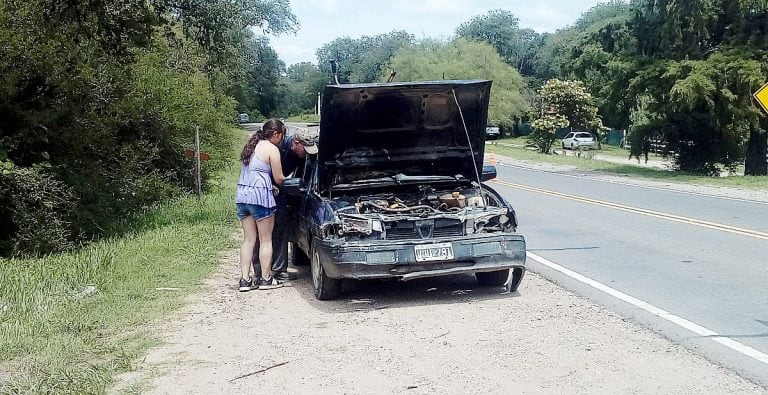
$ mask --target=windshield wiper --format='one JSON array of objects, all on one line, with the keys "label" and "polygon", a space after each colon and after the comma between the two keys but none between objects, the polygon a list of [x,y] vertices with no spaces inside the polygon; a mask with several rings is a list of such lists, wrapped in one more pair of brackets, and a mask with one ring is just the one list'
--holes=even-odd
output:
[{"label": "windshield wiper", "polygon": [[454,181],[464,179],[464,177],[459,175],[455,176],[409,176],[401,173],[392,177],[397,183],[418,181]]},{"label": "windshield wiper", "polygon": [[374,178],[370,178],[351,181],[348,183],[334,185],[334,189],[345,188],[358,187],[362,185],[381,184],[389,185],[393,184],[414,183],[418,182],[459,181],[466,180],[466,178],[461,175],[453,176],[410,176],[400,173],[393,176]]}]

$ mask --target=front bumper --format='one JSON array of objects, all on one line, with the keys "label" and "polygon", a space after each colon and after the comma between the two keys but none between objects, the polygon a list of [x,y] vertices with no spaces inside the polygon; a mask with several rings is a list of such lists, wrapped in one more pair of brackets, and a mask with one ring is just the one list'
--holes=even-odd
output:
[{"label": "front bumper", "polygon": [[[332,278],[359,279],[396,278],[403,280],[463,273],[485,272],[509,269],[525,270],[526,248],[524,237],[518,234],[508,233],[469,235],[458,240],[447,238],[438,238],[426,240],[392,241],[381,240],[366,242],[346,242],[334,240],[314,240],[320,260],[327,275]],[[416,261],[415,246],[449,242],[453,249],[454,258],[449,260],[420,262]]]}]

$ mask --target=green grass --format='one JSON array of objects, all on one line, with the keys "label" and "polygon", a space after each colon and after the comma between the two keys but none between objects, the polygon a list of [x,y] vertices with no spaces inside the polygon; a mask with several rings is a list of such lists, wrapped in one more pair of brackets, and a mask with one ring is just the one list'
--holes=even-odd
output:
[{"label": "green grass", "polygon": [[313,114],[299,114],[301,115],[297,115],[286,118],[287,123],[288,122],[311,123],[319,123],[320,119],[319,120],[319,115]]},{"label": "green grass", "polygon": [[[768,190],[768,176],[744,176],[734,175],[727,177],[712,177],[700,176],[683,173],[650,168],[628,164],[620,164],[593,159],[587,155],[583,157],[543,154],[531,149],[525,148],[526,142],[525,137],[499,139],[498,144],[486,143],[486,151],[492,150],[497,154],[507,156],[514,159],[535,162],[541,162],[572,166],[583,169],[599,171],[609,173],[626,175],[664,181],[687,183],[699,185],[722,186],[761,190]],[[629,155],[627,151],[619,148],[603,145],[603,149],[595,152],[605,155],[610,155],[626,159]],[[651,155],[648,159],[661,159],[661,157]]]},{"label": "green grass", "polygon": [[[221,174],[220,186],[215,186],[200,199],[190,196],[166,203],[152,210],[136,224],[136,232],[115,239],[96,242],[77,252],[36,259],[0,260],[0,389],[0,394],[23,393],[104,393],[111,383],[114,375],[129,370],[133,361],[159,340],[150,328],[152,323],[170,315],[183,304],[186,295],[199,289],[217,265],[220,252],[237,244],[232,235],[237,228],[232,196],[238,170],[233,167]],[[176,291],[156,289],[162,287],[180,288]]]}]

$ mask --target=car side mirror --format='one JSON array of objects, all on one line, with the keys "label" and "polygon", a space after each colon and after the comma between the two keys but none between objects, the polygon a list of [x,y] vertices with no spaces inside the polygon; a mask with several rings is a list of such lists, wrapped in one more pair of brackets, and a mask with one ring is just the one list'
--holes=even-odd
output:
[{"label": "car side mirror", "polygon": [[282,191],[288,196],[299,196],[303,194],[305,187],[304,180],[301,178],[295,177],[293,178],[289,178],[285,179],[282,185]]},{"label": "car side mirror", "polygon": [[497,171],[495,167],[496,166],[484,165],[482,169],[481,180],[482,181],[489,181],[496,178],[497,176]]}]

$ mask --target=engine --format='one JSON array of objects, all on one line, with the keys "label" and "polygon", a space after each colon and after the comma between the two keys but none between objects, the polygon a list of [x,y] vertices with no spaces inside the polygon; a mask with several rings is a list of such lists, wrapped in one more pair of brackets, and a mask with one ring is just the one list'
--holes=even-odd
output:
[{"label": "engine", "polygon": [[[484,191],[477,187],[446,189],[437,189],[427,186],[419,186],[417,190],[398,193],[386,193],[339,197],[333,199],[338,223],[328,225],[332,230],[326,234],[331,237],[338,237],[367,239],[396,240],[441,237],[457,237],[479,233],[513,231],[516,225],[513,213],[494,194]],[[428,235],[422,229],[429,229]]]}]

